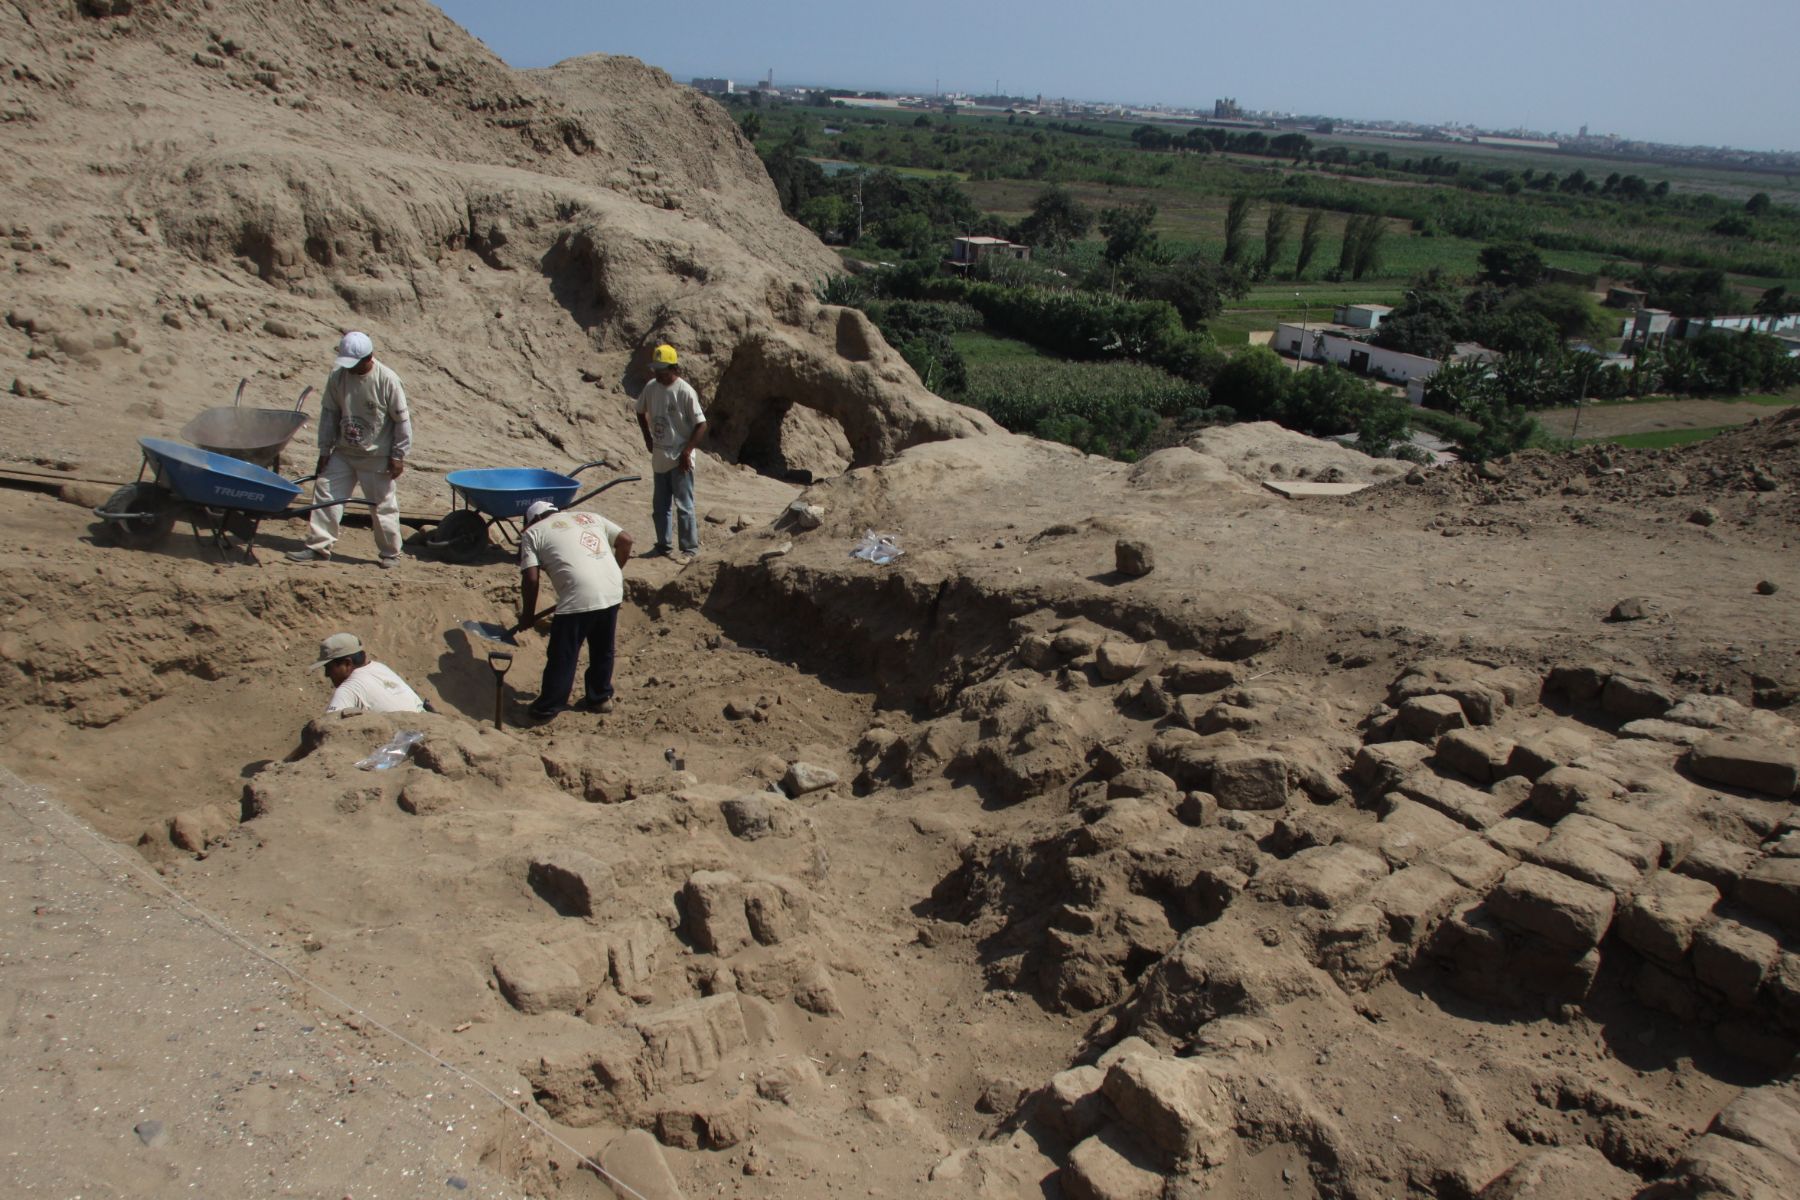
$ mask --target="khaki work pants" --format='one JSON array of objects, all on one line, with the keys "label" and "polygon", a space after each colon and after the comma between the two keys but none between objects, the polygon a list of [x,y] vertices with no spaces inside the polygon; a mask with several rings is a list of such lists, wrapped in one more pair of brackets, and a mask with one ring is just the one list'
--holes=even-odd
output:
[{"label": "khaki work pants", "polygon": [[[324,472],[314,480],[313,501],[322,504],[348,499],[358,487],[365,498],[374,503],[373,533],[378,554],[385,559],[401,554],[401,535],[396,481],[388,476],[388,460],[384,457],[349,456],[334,452]],[[320,553],[329,552],[338,538],[343,510],[342,503],[315,509],[311,515],[306,547]]]}]

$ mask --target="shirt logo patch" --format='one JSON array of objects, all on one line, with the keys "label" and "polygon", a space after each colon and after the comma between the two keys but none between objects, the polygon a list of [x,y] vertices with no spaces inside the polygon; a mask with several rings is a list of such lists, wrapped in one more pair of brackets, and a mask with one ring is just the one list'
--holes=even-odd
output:
[{"label": "shirt logo patch", "polygon": [[598,556],[601,552],[602,540],[595,532],[585,531],[581,534],[580,541],[583,547],[592,555]]}]

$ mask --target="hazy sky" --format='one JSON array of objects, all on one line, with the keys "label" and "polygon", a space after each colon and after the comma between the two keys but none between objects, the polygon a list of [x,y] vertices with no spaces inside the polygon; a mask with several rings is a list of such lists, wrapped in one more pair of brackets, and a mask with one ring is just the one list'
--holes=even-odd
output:
[{"label": "hazy sky", "polygon": [[983,4],[921,0],[865,5],[839,0],[668,0],[659,4],[598,3],[588,0],[441,0],[439,5],[514,67],[533,67],[592,52],[630,55],[667,70],[679,81],[710,74],[751,82],[773,68],[776,82],[895,89],[991,92],[1198,106],[1231,95],[1247,108],[1574,132],[1579,126],[1652,141],[1800,150],[1800,5],[1791,0],[1620,0],[1386,0],[1368,4],[1299,0],[1268,5],[1187,0],[987,0]]}]

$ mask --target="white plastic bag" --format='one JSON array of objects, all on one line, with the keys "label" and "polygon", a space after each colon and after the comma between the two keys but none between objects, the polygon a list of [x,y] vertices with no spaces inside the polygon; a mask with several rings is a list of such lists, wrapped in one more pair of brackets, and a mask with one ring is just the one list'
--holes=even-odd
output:
[{"label": "white plastic bag", "polygon": [[357,768],[365,770],[378,770],[387,769],[406,761],[413,748],[425,739],[425,733],[421,731],[399,731],[389,741],[355,764]]},{"label": "white plastic bag", "polygon": [[893,534],[878,534],[872,530],[865,530],[850,552],[850,556],[868,561],[877,565],[886,565],[904,554]]}]

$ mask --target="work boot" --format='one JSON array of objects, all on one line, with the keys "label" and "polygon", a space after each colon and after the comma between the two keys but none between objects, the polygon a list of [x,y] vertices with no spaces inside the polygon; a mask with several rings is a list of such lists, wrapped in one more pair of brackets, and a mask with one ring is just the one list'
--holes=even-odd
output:
[{"label": "work boot", "polygon": [[331,556],[329,550],[315,550],[311,548],[306,548],[296,551],[290,552],[285,556],[289,561],[297,563],[328,562]]},{"label": "work boot", "polygon": [[381,556],[378,561],[380,569],[389,570],[396,568],[399,564],[399,556]]}]

